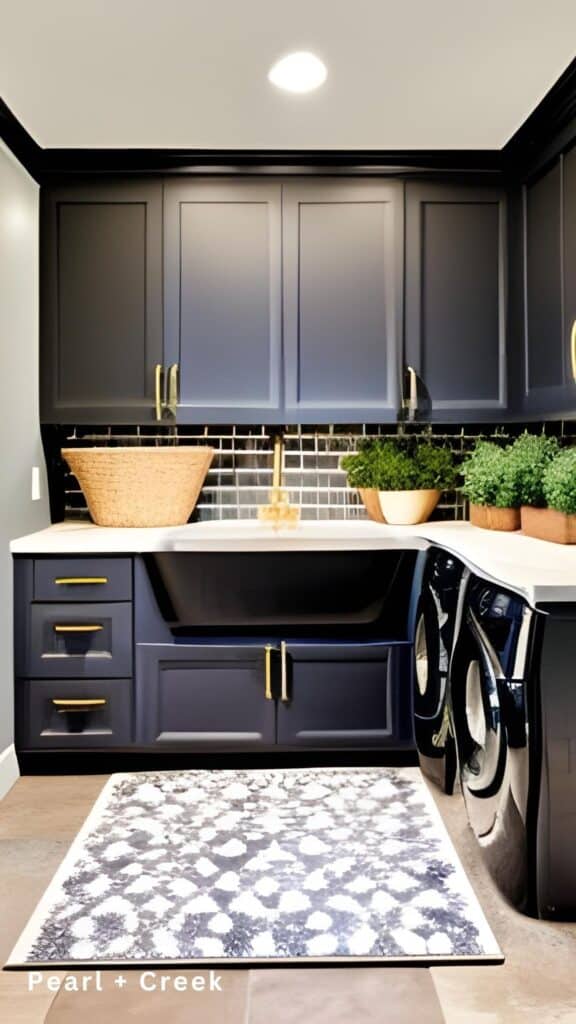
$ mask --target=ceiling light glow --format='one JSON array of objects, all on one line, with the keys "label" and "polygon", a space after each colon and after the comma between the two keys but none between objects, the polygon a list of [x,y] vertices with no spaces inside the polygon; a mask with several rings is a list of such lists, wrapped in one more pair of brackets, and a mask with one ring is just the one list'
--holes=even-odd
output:
[{"label": "ceiling light glow", "polygon": [[296,93],[303,93],[311,91],[322,85],[325,81],[327,76],[327,69],[323,62],[312,53],[303,51],[290,54],[280,60],[273,65],[268,74],[269,81],[280,89]]}]

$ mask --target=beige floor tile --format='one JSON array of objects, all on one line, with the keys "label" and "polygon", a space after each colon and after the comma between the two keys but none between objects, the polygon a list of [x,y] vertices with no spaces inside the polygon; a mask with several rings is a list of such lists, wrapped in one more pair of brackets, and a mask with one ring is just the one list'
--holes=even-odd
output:
[{"label": "beige floor tile", "polygon": [[25,837],[71,839],[75,836],[108,777],[101,776],[28,776],[20,778],[0,804],[0,839]]},{"label": "beige floor tile", "polygon": [[63,840],[27,839],[1,839],[0,844],[0,963],[4,963],[31,914],[64,856],[69,844]]},{"label": "beige floor tile", "polygon": [[0,972],[0,1023],[5,1024],[44,1024],[46,1016],[56,994],[45,989],[36,989],[28,992],[28,972]]},{"label": "beige floor tile", "polygon": [[356,1024],[441,1024],[444,1020],[429,971],[421,968],[336,968],[294,969],[287,968],[280,970],[251,971],[248,1024]]},{"label": "beige floor tile", "polygon": [[[127,979],[126,987],[118,988],[114,982],[121,972],[102,972],[102,991],[73,992],[59,991],[46,1019],[46,1024],[122,1024],[133,1021],[139,1024],[239,1024],[245,1024],[248,981],[248,971],[214,971],[220,982],[221,991],[209,991],[209,973],[204,971],[157,971],[154,980],[160,986],[160,977],[185,977],[190,985],[192,977],[204,977],[206,987],[204,991],[175,991],[171,983],[165,992],[158,990],[151,992],[143,991],[140,986],[140,971],[127,971],[121,976]],[[146,984],[152,983],[148,976]],[[271,1018],[266,1024],[272,1024]]]},{"label": "beige floor tile", "polygon": [[576,1024],[576,980],[574,970],[561,972],[547,965],[541,970],[536,963],[528,961],[523,967],[508,964],[503,968],[491,967],[436,968],[431,971],[445,1016],[446,1024]]}]

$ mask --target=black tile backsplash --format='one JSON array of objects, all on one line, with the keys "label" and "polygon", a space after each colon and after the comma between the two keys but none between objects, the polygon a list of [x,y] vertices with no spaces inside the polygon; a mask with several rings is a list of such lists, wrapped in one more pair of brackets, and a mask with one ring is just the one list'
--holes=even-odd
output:
[{"label": "black tile backsplash", "polygon": [[[398,434],[399,430],[431,437],[434,443],[449,445],[459,461],[479,437],[507,440],[526,429],[556,434],[570,442],[576,439],[576,422],[557,422],[553,423],[470,425],[363,425],[287,427],[179,426],[48,428],[44,433],[51,493],[53,519],[88,517],[85,499],[79,485],[60,458],[60,448],[68,446],[117,445],[179,445],[210,444],[215,448],[215,455],[193,517],[199,520],[206,520],[256,517],[259,506],[266,503],[272,482],[273,445],[275,433],[282,430],[285,442],[285,467],[284,486],[288,490],[291,502],[300,506],[302,519],[364,519],[366,514],[356,492],[347,487],[345,474],[339,467],[341,455],[355,451],[360,438]],[[457,490],[445,493],[432,518],[438,519],[465,519],[467,512],[465,498]]]}]

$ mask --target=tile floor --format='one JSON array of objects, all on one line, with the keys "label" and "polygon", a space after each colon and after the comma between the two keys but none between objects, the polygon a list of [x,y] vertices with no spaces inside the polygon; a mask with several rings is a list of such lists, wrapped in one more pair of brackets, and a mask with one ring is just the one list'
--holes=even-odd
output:
[{"label": "tile floor", "polygon": [[[41,1024],[49,1013],[47,1024],[90,1024],[110,1020],[168,1021],[172,1024],[217,1024],[294,1024],[305,1020],[307,1024],[367,1024],[374,1022],[438,1024],[533,1024],[576,1024],[576,925],[533,921],[516,913],[500,898],[482,864],[459,797],[449,799],[434,791],[446,824],[507,960],[503,966],[453,967],[407,970],[385,968],[229,971],[223,972],[222,995],[174,993],[168,999],[140,994],[132,984],[120,991],[107,985],[105,994],[58,994],[43,991],[27,992],[27,973],[0,973],[0,1021],[9,1024]],[[0,958],[3,962],[106,779],[103,776],[22,777],[0,805]]]}]

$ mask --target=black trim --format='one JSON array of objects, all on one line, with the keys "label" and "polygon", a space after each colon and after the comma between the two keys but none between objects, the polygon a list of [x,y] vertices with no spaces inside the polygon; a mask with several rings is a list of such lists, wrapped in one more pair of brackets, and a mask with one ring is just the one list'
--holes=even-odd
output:
[{"label": "black trim", "polygon": [[69,175],[212,173],[216,174],[303,173],[338,173],[434,176],[441,174],[487,177],[515,176],[539,161],[554,136],[569,129],[568,138],[560,140],[563,146],[576,132],[576,59],[574,59],[534,110],[501,150],[267,150],[263,150],[152,149],[41,148],[0,98],[0,137],[37,181],[42,184]]},{"label": "black trim", "polygon": [[[572,135],[576,135],[576,58],[575,58],[507,143],[501,151],[504,168],[513,173],[524,172],[526,168],[540,163],[543,151],[547,152],[549,144],[554,137],[571,125]],[[552,152],[544,158],[550,160]]]},{"label": "black trim", "polygon": [[41,183],[41,169],[44,152],[19,121],[4,101],[0,97],[0,137],[12,152],[37,182]]}]

